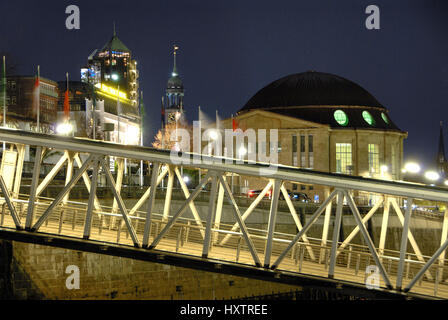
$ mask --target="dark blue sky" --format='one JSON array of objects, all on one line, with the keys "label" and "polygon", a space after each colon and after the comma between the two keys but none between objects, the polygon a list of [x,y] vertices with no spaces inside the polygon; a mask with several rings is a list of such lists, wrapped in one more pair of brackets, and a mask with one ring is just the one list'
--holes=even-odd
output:
[{"label": "dark blue sky", "polygon": [[[138,62],[140,73],[140,84],[144,92],[146,111],[145,123],[147,135],[144,142],[149,142],[160,125],[160,99],[172,68],[172,44],[179,44],[178,68],[186,89],[185,106],[190,120],[197,118],[198,105],[212,117],[217,108],[222,117],[227,117],[242,107],[253,94],[267,84],[285,75],[312,70],[336,74],[358,83],[370,92],[384,105],[389,108],[391,117],[398,126],[409,134],[404,146],[405,158],[415,157],[429,164],[433,162],[437,151],[440,120],[446,121],[445,131],[448,132],[448,2],[431,0],[409,1],[348,0],[290,1],[197,0],[105,1],[8,1],[0,3],[0,51],[9,51],[19,63],[18,74],[34,74],[38,63],[43,76],[56,80],[63,80],[66,72],[70,72],[72,80],[79,80],[79,68],[85,64],[88,56],[94,49],[103,46],[111,37],[115,20],[119,38],[131,49]],[[380,7],[382,29],[372,31],[365,28],[365,8],[372,3]],[[78,4],[81,14],[81,30],[67,30],[65,26],[65,7],[70,4]]]}]

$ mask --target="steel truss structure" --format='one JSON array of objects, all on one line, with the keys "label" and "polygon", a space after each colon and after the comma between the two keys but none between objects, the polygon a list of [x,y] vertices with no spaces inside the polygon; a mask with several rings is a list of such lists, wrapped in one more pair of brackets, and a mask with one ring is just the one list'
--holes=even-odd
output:
[{"label": "steel truss structure", "polygon": [[[448,246],[448,208],[443,216],[438,249],[430,255],[424,255],[412,231],[413,201],[419,199],[448,203],[448,192],[444,189],[407,183],[380,180],[318,172],[277,165],[269,176],[261,176],[268,164],[230,161],[212,157],[186,154],[182,166],[200,170],[205,173],[193,190],[189,189],[182,176],[179,164],[173,161],[170,152],[136,146],[126,146],[104,142],[48,135],[5,129],[0,129],[0,141],[5,141],[11,150],[17,150],[18,156],[14,174],[14,183],[7,185],[4,171],[0,177],[0,187],[3,198],[0,227],[21,230],[31,233],[47,233],[98,241],[98,247],[110,243],[150,250],[161,250],[235,264],[243,264],[270,271],[281,277],[283,272],[312,275],[334,280],[348,281],[364,284],[370,289],[383,291],[412,292],[435,297],[448,297],[448,286],[443,275],[446,267],[445,252]],[[131,208],[127,208],[122,194],[124,159],[146,161],[152,165],[150,185]],[[285,186],[289,182],[313,184],[326,187],[328,195],[306,222],[301,220]],[[248,207],[243,207],[227,181],[229,173],[266,179],[266,185]],[[20,194],[25,144],[35,150],[34,165],[28,194]],[[386,248],[386,240],[392,208],[400,223],[401,241],[397,251]],[[247,224],[248,217],[258,214],[256,210],[269,191],[271,195],[266,227],[252,228]],[[292,234],[279,232],[276,228],[280,201],[284,201],[298,233]],[[361,191],[375,194],[379,199],[363,217],[352,195]],[[49,173],[41,180],[42,153],[48,149],[63,151],[62,155]],[[61,185],[59,194],[53,199],[40,196],[62,168],[66,169],[65,183]],[[114,197],[113,206],[104,205],[97,196],[98,178],[104,176]],[[81,180],[90,194],[86,203],[70,200],[70,192]],[[366,226],[374,214],[383,216],[379,239],[373,239]],[[356,226],[345,239],[339,239],[343,220],[355,220]],[[163,179],[167,179],[163,209],[156,209],[156,194],[161,191],[159,187]],[[185,200],[172,210],[174,185],[177,180]],[[205,213],[198,209],[198,195],[208,195]],[[111,156],[118,160],[117,172],[112,174],[108,160]],[[234,224],[222,223],[223,213],[232,214]],[[320,239],[308,234],[312,228],[322,230]],[[365,273],[366,269],[375,270],[373,274]],[[191,211],[191,217],[186,217],[186,211]],[[336,206],[332,220],[332,206]],[[407,204],[402,209],[403,198]],[[357,236],[361,241],[353,243]]]}]

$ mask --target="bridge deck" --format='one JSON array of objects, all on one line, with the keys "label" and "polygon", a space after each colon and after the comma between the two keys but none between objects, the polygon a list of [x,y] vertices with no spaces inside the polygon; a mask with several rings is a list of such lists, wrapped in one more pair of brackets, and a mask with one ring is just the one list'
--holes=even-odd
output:
[{"label": "bridge deck", "polygon": [[[327,255],[331,247],[331,240],[328,245],[323,247],[319,244],[307,244],[300,242],[296,250],[286,257],[278,268],[278,272],[287,271],[300,275],[308,275],[320,277],[327,280],[328,270]],[[170,231],[155,248],[170,253],[174,252],[193,257],[201,257],[203,248],[202,241],[198,227],[182,220],[172,227]],[[366,247],[358,246],[358,248],[342,250],[338,257],[334,279],[365,285],[366,280],[365,266],[372,264]],[[38,233],[43,233],[67,236],[82,239],[84,230],[85,212],[79,208],[68,207],[63,210],[61,206],[40,229]],[[218,244],[228,233],[224,228],[215,232],[215,240],[210,250],[208,258],[229,263],[253,265],[253,259],[247,247],[242,242],[235,239],[222,246]],[[94,216],[90,239],[98,242],[98,246],[110,243],[133,247],[133,242],[126,229],[120,227],[120,217],[110,229],[110,216],[104,218],[102,228],[98,216]],[[424,278],[412,289],[411,293],[431,297],[448,298],[448,285],[446,281],[435,284],[435,281]],[[154,213],[150,243],[155,238],[163,223],[160,215]],[[0,227],[15,228],[14,221],[6,209]],[[416,261],[409,261],[406,276],[403,280],[403,287],[411,280],[415,272],[412,263],[419,263]],[[263,251],[265,240],[255,235],[254,240],[260,259],[264,258]],[[397,258],[390,257],[383,257],[383,262],[388,268],[389,274],[392,269],[396,268]],[[144,221],[139,221],[135,218],[134,223],[139,238],[143,238],[143,229]],[[280,244],[273,252],[272,261],[274,261],[285,246]],[[37,211],[37,218],[48,205],[42,202]],[[305,248],[309,246],[316,255],[314,262]],[[20,210],[22,220],[26,215],[26,204]],[[380,277],[380,288],[386,290],[384,280]],[[391,282],[395,283],[396,277],[389,275]],[[63,213],[62,225],[60,219],[62,211]],[[236,234],[233,238],[240,238]],[[287,242],[276,239],[281,242]]]}]

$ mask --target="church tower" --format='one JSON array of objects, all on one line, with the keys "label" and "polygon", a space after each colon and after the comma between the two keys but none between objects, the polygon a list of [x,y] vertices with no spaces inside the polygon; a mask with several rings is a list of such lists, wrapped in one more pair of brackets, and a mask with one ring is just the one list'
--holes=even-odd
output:
[{"label": "church tower", "polygon": [[184,89],[183,84],[178,72],[176,62],[176,58],[179,47],[174,44],[173,57],[174,62],[172,74],[167,83],[164,105],[164,123],[167,124],[178,122],[182,122],[185,120],[184,115],[183,103],[184,95]]}]

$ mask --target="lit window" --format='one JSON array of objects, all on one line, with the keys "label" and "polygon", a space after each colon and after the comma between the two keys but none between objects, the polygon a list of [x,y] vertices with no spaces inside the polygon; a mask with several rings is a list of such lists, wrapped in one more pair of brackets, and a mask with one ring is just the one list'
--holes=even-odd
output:
[{"label": "lit window", "polygon": [[386,115],[385,113],[381,113],[381,116],[385,123],[388,124],[389,124],[389,120]]},{"label": "lit window", "polygon": [[305,135],[301,135],[300,138],[300,154],[301,156],[300,167],[305,167],[306,165],[305,161],[306,161],[305,155],[306,157],[305,150]]},{"label": "lit window", "polygon": [[297,151],[297,135],[293,135],[292,138],[292,162],[293,166],[298,166]]},{"label": "lit window", "polygon": [[334,113],[334,117],[336,121],[339,125],[346,126],[348,123],[348,118],[345,112],[341,110],[336,110]]},{"label": "lit window", "polygon": [[352,145],[349,143],[336,143],[336,172],[338,173],[351,174],[352,168]]},{"label": "lit window", "polygon": [[369,168],[369,172],[372,174],[376,174],[380,173],[379,168],[379,149],[377,144],[368,144],[368,150]]},{"label": "lit window", "polygon": [[313,144],[313,135],[309,135],[308,138],[308,167],[312,169],[314,168],[314,161]]},{"label": "lit window", "polygon": [[363,110],[362,115],[364,119],[369,125],[374,126],[375,124],[375,122],[373,118],[369,112],[368,111],[364,111]]},{"label": "lit window", "polygon": [[391,147],[391,162],[392,166],[391,170],[392,176],[394,179],[397,179],[396,173],[397,173],[396,167],[397,169],[397,167],[395,146],[393,144]]}]

